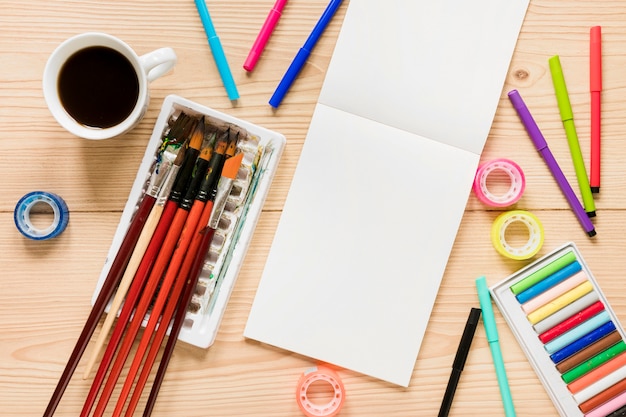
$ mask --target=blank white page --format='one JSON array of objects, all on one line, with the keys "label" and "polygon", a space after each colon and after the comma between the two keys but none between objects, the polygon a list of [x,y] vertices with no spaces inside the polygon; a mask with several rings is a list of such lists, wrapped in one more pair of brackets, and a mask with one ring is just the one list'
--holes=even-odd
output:
[{"label": "blank white page", "polygon": [[[505,76],[527,5],[527,0],[501,1],[475,0],[470,8],[455,0],[438,1],[404,0],[351,0],[349,7],[292,183],[244,333],[246,337],[407,387],[445,268],[462,217],[482,149],[492,123]],[[445,36],[430,37],[418,23],[429,22],[428,29],[438,22],[448,22]],[[468,100],[464,106],[440,101],[457,95],[460,86],[465,96],[480,93],[481,97]],[[450,13],[460,8],[464,19],[477,23],[460,26],[449,24]],[[368,24],[377,42],[362,42],[363,30]],[[490,76],[463,77],[463,68],[473,75],[485,70]],[[444,72],[439,54],[449,58]],[[453,61],[458,52],[463,54],[462,65]],[[481,42],[469,42],[468,37],[480,38]],[[448,64],[459,70],[447,72]],[[422,45],[435,42],[438,47]],[[464,42],[452,41],[463,36]]]}]

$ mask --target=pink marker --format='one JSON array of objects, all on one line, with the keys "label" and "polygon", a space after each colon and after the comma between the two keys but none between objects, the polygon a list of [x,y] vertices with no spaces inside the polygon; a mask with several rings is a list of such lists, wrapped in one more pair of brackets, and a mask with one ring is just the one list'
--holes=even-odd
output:
[{"label": "pink marker", "polygon": [[269,38],[282,14],[282,11],[288,0],[276,0],[276,2],[270,11],[242,67],[247,71],[252,71],[254,68]]}]

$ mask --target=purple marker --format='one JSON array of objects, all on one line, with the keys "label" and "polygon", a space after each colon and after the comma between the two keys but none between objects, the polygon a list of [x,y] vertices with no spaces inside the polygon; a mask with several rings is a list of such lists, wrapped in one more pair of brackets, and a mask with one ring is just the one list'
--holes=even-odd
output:
[{"label": "purple marker", "polygon": [[561,190],[581,225],[590,238],[596,235],[595,228],[573,190],[549,148],[545,139],[522,98],[517,90],[513,90],[508,93],[508,96],[536,148],[546,163]]}]

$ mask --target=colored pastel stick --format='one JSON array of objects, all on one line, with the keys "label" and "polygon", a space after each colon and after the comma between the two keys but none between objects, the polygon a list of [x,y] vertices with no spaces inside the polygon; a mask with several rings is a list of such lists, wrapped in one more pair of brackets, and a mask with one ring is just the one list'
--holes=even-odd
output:
[{"label": "colored pastel stick", "polygon": [[508,94],[510,100],[518,114],[537,150],[542,157],[558,185],[580,224],[583,229],[590,238],[597,234],[594,226],[584,208],[581,204],[550,149],[544,137],[531,114],[517,90],[512,90]]},{"label": "colored pastel stick", "polygon": [[579,404],[597,395],[601,392],[607,389],[611,386],[617,383],[626,377],[626,366],[622,366],[622,367],[612,372],[596,382],[590,385],[578,392],[573,395],[575,401]]},{"label": "colored pastel stick", "polygon": [[563,348],[588,333],[610,321],[611,319],[606,309],[598,314],[571,330],[567,332],[550,342],[544,345],[545,350],[549,353],[553,353]]},{"label": "colored pastel stick", "polygon": [[331,0],[302,47],[298,51],[269,101],[269,104],[276,109],[280,104],[290,87],[293,83],[301,70],[304,66],[311,52],[335,13],[341,4],[343,0]]},{"label": "colored pastel stick", "polygon": [[585,210],[590,218],[595,216],[595,206],[580,146],[574,122],[574,118],[564,77],[559,56],[555,55],[549,59],[549,65],[551,73],[556,97],[562,121],[565,131],[574,167]]},{"label": "colored pastel stick", "polygon": [[605,417],[625,417],[626,415],[626,405],[623,405],[623,406],[616,410],[610,414]]},{"label": "colored pastel stick", "polygon": [[584,283],[567,292],[545,305],[527,315],[527,318],[531,324],[535,324],[575,301],[589,292],[593,291],[593,286],[590,281],[585,281]]},{"label": "colored pastel stick", "polygon": [[618,355],[626,351],[626,344],[623,340],[601,352],[590,359],[573,368],[561,376],[564,382],[568,384],[571,383],[599,366],[607,362]]},{"label": "colored pastel stick", "polygon": [[577,393],[608,375],[623,367],[626,367],[626,354],[622,353],[589,372],[583,376],[568,384],[569,391],[573,393]]},{"label": "colored pastel stick", "polygon": [[616,329],[615,324],[611,321],[589,333],[588,334],[560,350],[549,356],[554,363],[557,363],[578,352],[605,336]]},{"label": "colored pastel stick", "polygon": [[623,392],[626,392],[626,379],[624,379],[619,382],[613,385],[605,390],[601,392],[597,395],[584,402],[579,405],[580,410],[584,413],[587,413],[620,394]]},{"label": "colored pastel stick", "polygon": [[493,360],[502,400],[506,417],[512,417],[516,415],[503,359],[499,341],[499,337],[495,321],[495,318],[491,301],[491,297],[486,282],[486,278],[483,276],[476,279],[476,284],[478,296],[482,313],[483,321]]},{"label": "colored pastel stick", "polygon": [[574,252],[570,251],[551,262],[547,265],[529,275],[525,278],[514,284],[510,288],[513,294],[517,295],[521,293],[551,275],[566,267],[568,265],[576,261],[576,255]]},{"label": "colored pastel stick", "polygon": [[[522,305],[521,307],[524,312],[528,314],[560,296],[561,295],[581,284],[587,280],[587,275],[582,271],[578,271],[577,273],[546,290]],[[541,282],[542,284],[548,280],[545,280]],[[571,265],[579,264],[577,262]],[[539,285],[538,283],[535,287]]]},{"label": "colored pastel stick", "polygon": [[590,142],[591,146],[590,159],[590,187],[592,193],[598,193],[600,189],[600,182],[601,172],[600,168],[601,156],[601,102],[602,80],[602,67],[601,26],[595,26],[590,29],[590,94],[591,106],[590,129],[591,133]]},{"label": "colored pastel stick", "polygon": [[582,267],[578,261],[574,261],[574,262],[566,266],[545,278],[516,296],[517,300],[522,304],[526,303],[530,300],[542,294],[552,287],[573,275],[581,271]]},{"label": "colored pastel stick", "polygon": [[277,0],[270,11],[244,63],[243,68],[247,71],[252,71],[255,66],[282,14],[282,12],[288,0]]},{"label": "colored pastel stick", "polygon": [[557,325],[569,317],[593,304],[599,300],[598,294],[594,291],[585,295],[571,304],[556,312],[533,326],[536,332],[540,334]]},{"label": "colored pastel stick", "polygon": [[607,335],[592,343],[590,345],[564,360],[560,362],[556,365],[556,368],[559,372],[564,373],[570,370],[599,353],[607,349],[621,340],[621,335],[616,329]]},{"label": "colored pastel stick", "polygon": [[239,98],[239,94],[220,40],[217,34],[211,18],[208,9],[204,0],[194,0],[203,26],[219,73],[228,96],[230,100],[236,100]]},{"label": "colored pastel stick", "polygon": [[590,306],[582,310],[548,330],[539,335],[539,339],[545,344],[564,333],[604,310],[604,305],[599,300]]},{"label": "colored pastel stick", "polygon": [[587,414],[586,417],[609,417],[626,416],[626,392],[624,392]]}]

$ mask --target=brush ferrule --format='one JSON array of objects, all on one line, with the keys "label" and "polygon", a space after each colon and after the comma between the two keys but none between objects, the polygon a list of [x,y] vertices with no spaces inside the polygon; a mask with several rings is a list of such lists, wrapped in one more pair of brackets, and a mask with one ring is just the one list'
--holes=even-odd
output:
[{"label": "brush ferrule", "polygon": [[221,177],[217,189],[213,210],[210,217],[209,224],[210,228],[216,229],[219,223],[219,220],[221,216],[234,181],[233,179],[226,177]]},{"label": "brush ferrule", "polygon": [[173,186],[180,167],[174,164],[169,170],[156,198],[155,204],[160,206],[164,206],[167,201],[170,194]]}]

